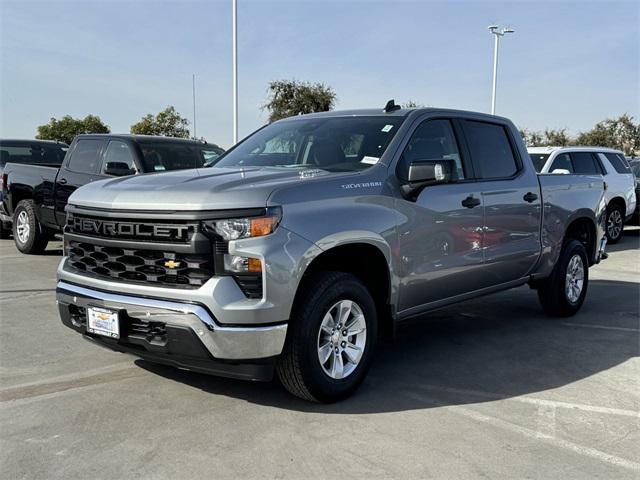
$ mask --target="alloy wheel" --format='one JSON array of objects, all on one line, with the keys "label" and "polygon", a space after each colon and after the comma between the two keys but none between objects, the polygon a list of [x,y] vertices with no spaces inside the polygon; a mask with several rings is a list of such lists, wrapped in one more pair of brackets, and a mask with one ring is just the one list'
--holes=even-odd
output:
[{"label": "alloy wheel", "polygon": [[17,220],[16,231],[19,241],[23,244],[27,242],[29,238],[30,232],[29,218],[27,212],[23,210],[18,215]]},{"label": "alloy wheel", "polygon": [[366,344],[367,331],[365,318],[361,307],[356,303],[350,300],[341,300],[335,304],[328,310],[323,319],[318,333],[317,344],[318,359],[325,374],[334,379],[346,378],[355,371],[362,358]]},{"label": "alloy wheel", "polygon": [[565,282],[565,290],[568,300],[572,303],[576,303],[579,299],[583,290],[585,274],[583,260],[580,255],[577,254],[572,256],[572,257],[568,264]]}]

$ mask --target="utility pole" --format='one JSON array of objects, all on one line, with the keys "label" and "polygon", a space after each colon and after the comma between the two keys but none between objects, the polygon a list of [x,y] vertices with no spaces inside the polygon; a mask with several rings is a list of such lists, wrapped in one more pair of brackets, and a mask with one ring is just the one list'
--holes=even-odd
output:
[{"label": "utility pole", "polygon": [[500,29],[500,27],[496,25],[492,25],[488,27],[491,34],[495,36],[494,46],[493,69],[492,93],[491,110],[491,114],[494,115],[495,113],[496,100],[497,78],[498,55],[499,49],[499,39],[503,36],[508,33],[513,33],[516,31],[508,27]]},{"label": "utility pole", "polygon": [[192,83],[193,105],[193,138],[195,139],[197,138],[196,119],[196,103],[195,82],[195,74],[193,74],[192,79]]},{"label": "utility pole", "polygon": [[232,25],[233,37],[232,41],[233,57],[233,138],[234,146],[238,141],[238,84],[237,67],[238,69],[237,60],[237,0],[232,0]]}]

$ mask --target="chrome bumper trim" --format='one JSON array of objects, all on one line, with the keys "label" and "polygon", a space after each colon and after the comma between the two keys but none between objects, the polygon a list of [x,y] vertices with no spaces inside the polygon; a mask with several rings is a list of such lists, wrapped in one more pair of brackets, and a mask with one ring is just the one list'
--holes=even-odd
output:
[{"label": "chrome bumper trim", "polygon": [[85,307],[94,305],[126,310],[129,316],[159,320],[171,325],[187,326],[193,330],[214,358],[232,360],[255,359],[272,357],[280,354],[284,345],[287,328],[287,324],[279,324],[274,326],[238,327],[220,326],[204,307],[192,304],[116,294],[90,289],[65,282],[60,280],[57,285],[57,302]]}]

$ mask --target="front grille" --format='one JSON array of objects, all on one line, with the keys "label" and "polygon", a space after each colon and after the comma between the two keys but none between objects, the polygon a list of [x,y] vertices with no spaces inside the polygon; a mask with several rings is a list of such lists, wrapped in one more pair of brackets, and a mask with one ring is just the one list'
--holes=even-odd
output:
[{"label": "front grille", "polygon": [[124,325],[124,332],[127,338],[132,339],[136,338],[150,343],[161,344],[165,344],[167,340],[167,335],[166,324],[162,322],[148,321],[136,318],[129,317],[129,322]]},{"label": "front grille", "polygon": [[169,251],[146,249],[135,249],[96,245],[85,242],[69,241],[69,267],[78,272],[99,278],[137,283],[154,284],[176,287],[199,288],[214,275],[213,257],[211,253],[203,254],[179,253]]}]

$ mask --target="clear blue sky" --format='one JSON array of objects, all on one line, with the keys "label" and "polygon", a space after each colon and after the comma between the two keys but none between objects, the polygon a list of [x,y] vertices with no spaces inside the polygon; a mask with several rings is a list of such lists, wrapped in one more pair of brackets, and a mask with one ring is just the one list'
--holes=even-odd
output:
[{"label": "clear blue sky", "polygon": [[[640,118],[640,1],[489,2],[485,1],[277,1],[239,0],[240,134],[245,135],[265,123],[267,115],[259,109],[266,98],[268,81],[283,78],[325,82],[336,90],[339,108],[382,107],[390,97],[402,102],[410,99],[426,105],[486,111],[490,108],[492,38],[486,28],[490,23],[508,24],[517,30],[501,44],[497,113],[512,118],[518,126],[533,129],[567,127],[572,133],[589,128],[601,119],[627,113]],[[147,113],[155,113],[170,104],[191,118],[191,74],[197,74],[198,135],[227,147],[232,142],[231,26],[231,1],[51,1],[45,2],[0,0],[0,111],[0,137],[34,137],[36,127],[53,116],[97,114],[116,132],[128,132],[130,125]]]}]

